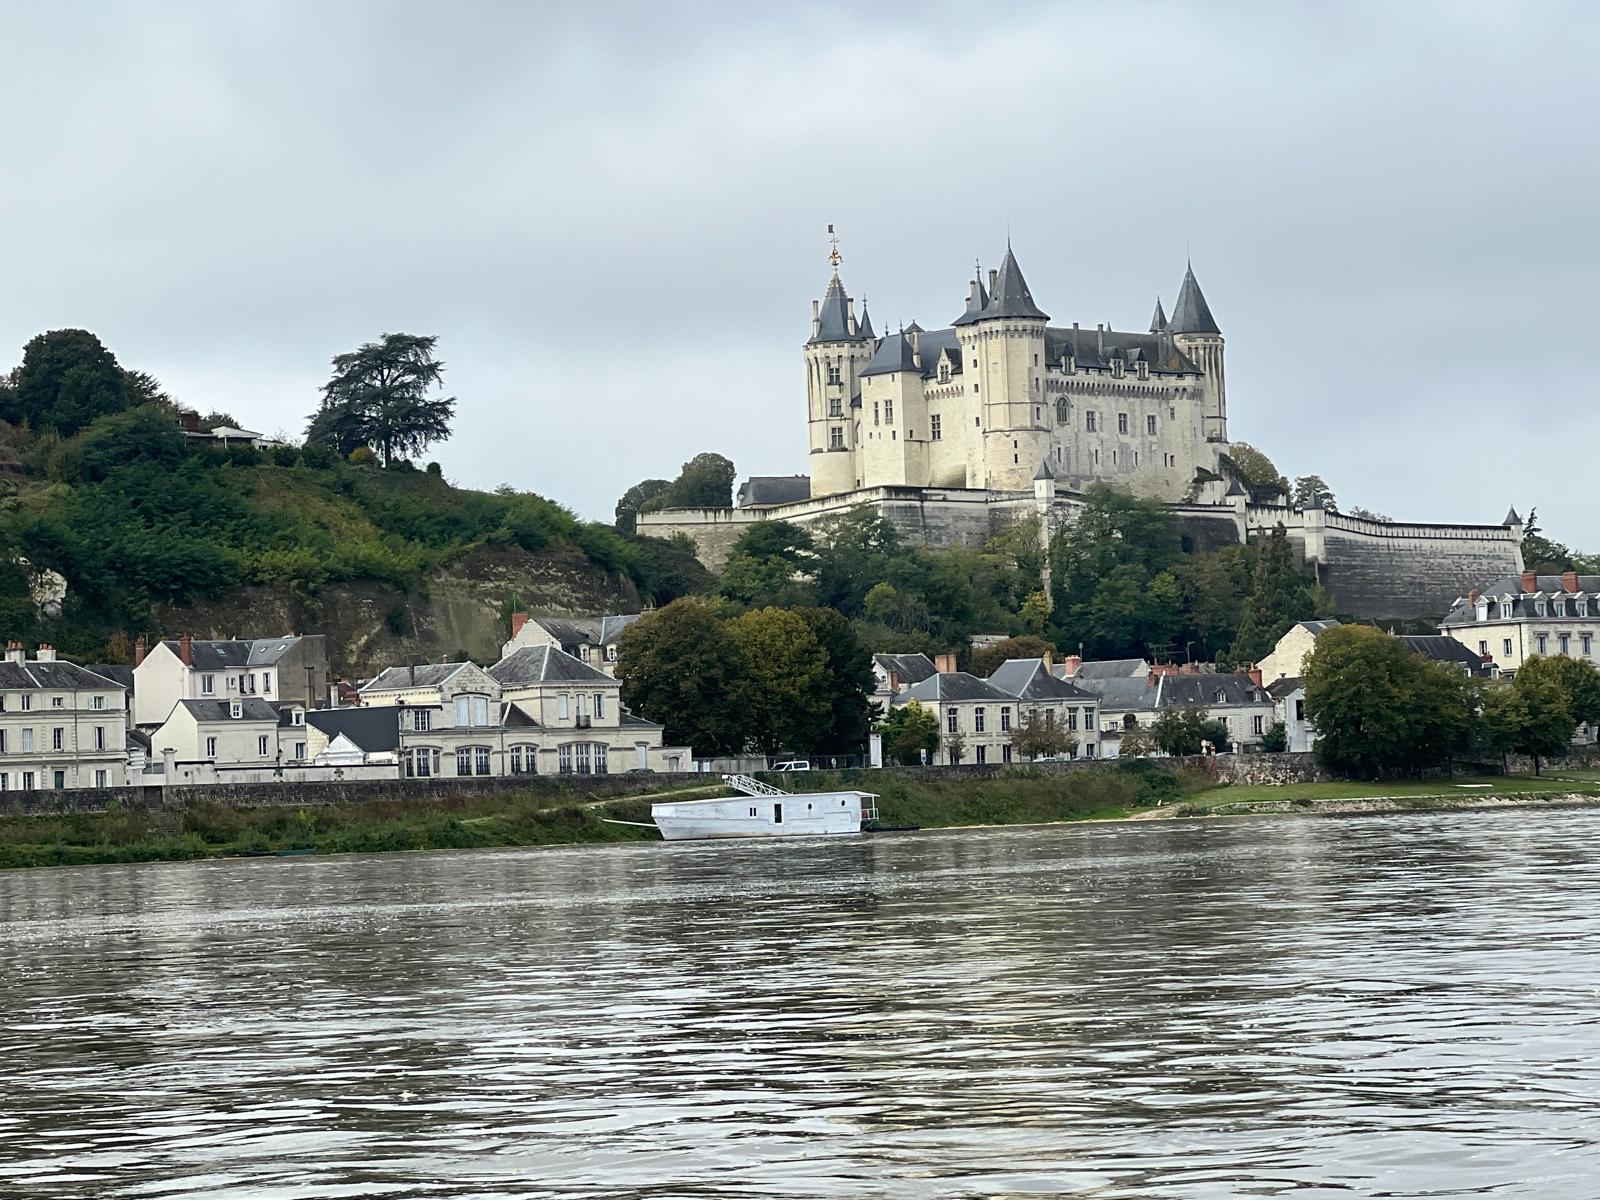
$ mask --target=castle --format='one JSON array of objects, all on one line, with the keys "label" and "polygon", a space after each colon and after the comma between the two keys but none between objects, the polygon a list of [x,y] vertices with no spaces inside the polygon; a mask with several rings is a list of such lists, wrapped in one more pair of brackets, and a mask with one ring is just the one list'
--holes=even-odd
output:
[{"label": "castle", "polygon": [[1186,270],[1170,319],[1158,301],[1148,334],[1054,326],[1035,302],[1009,244],[999,269],[972,278],[965,310],[949,327],[930,332],[916,324],[877,338],[864,304],[859,315],[841,280],[836,242],[825,297],[813,303],[810,338],[804,344],[810,476],[752,477],[740,490],[738,507],[641,512],[636,527],[642,536],[688,535],[705,565],[719,571],[740,536],[761,520],[825,523],[863,505],[881,514],[909,541],[933,547],[983,544],[1007,524],[1036,518],[1042,542],[1077,519],[1085,486],[1099,481],[1166,501],[1190,546],[1204,548],[1250,540],[1282,527],[1343,613],[1361,619],[1436,616],[1481,581],[1522,572],[1521,521],[1513,511],[1500,525],[1413,523],[1363,519],[1319,508],[1296,508],[1276,489],[1250,487],[1229,458],[1223,337],[1191,268]]},{"label": "castle", "polygon": [[881,486],[948,487],[1025,493],[1043,466],[1067,489],[1101,481],[1174,502],[1194,498],[1200,484],[1220,478],[1218,458],[1227,441],[1224,340],[1191,268],[1186,271],[1170,320],[1158,300],[1149,333],[1053,326],[1035,302],[1009,243],[1000,267],[989,272],[987,288],[980,268],[971,280],[965,310],[946,328],[928,331],[916,324],[876,339],[864,304],[859,319],[840,278],[837,248],[825,296],[813,305],[812,328],[805,350],[812,498]]}]

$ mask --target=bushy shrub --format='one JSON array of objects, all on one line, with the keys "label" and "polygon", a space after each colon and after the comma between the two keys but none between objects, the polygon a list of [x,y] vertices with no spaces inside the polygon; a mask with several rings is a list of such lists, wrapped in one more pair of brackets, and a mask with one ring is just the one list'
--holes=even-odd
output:
[{"label": "bushy shrub", "polygon": [[309,468],[317,470],[326,470],[332,468],[336,460],[336,456],[330,448],[319,443],[307,443],[301,453],[301,461]]},{"label": "bushy shrub", "polygon": [[349,454],[348,459],[352,464],[361,465],[374,464],[377,460],[377,455],[370,447],[359,446]]},{"label": "bushy shrub", "polygon": [[293,467],[301,460],[301,451],[296,447],[289,445],[281,445],[273,448],[271,452],[271,458],[274,465],[281,467]]}]

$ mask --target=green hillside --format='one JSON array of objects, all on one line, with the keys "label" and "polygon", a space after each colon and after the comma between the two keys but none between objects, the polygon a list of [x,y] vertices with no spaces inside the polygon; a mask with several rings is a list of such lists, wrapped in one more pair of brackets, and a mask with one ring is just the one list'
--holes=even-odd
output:
[{"label": "green hillside", "polygon": [[[398,459],[387,467],[361,449],[345,460],[324,446],[225,449],[184,436],[174,407],[151,379],[123,372],[110,357],[85,356],[41,383],[34,347],[53,333],[31,342],[22,366],[0,381],[0,628],[7,640],[52,641],[64,653],[92,659],[125,660],[138,633],[237,636],[283,632],[283,620],[310,631],[326,621],[351,627],[329,650],[339,667],[364,670],[385,652],[434,657],[466,648],[480,655],[514,606],[582,606],[617,611],[642,601],[660,603],[707,582],[690,551],[679,545],[627,536],[608,525],[588,522],[537,494],[503,489],[488,493],[453,487],[431,463],[425,470]],[[46,571],[66,579],[66,597],[56,606]],[[466,629],[478,646],[455,640]]]}]

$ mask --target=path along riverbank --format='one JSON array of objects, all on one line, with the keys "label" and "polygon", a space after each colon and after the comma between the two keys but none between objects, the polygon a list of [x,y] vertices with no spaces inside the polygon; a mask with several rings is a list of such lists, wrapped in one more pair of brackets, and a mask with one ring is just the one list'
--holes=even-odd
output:
[{"label": "path along riverbank", "polygon": [[[648,823],[651,801],[695,799],[724,792],[720,782],[671,780],[657,790],[617,796],[573,786],[459,794],[447,792],[307,806],[227,804],[202,799],[154,806],[0,816],[0,867],[62,866],[290,853],[348,853],[610,843],[656,839],[654,829],[608,823],[607,818]],[[1025,767],[968,777],[957,771],[934,776],[918,771],[817,772],[777,777],[783,786],[800,793],[851,787],[876,792],[882,823],[938,828],[1233,816],[1318,815],[1600,804],[1600,769],[1481,779],[1368,784],[1311,782],[1279,785],[1219,786],[1201,769],[1132,759],[1109,769],[1087,772],[1056,772]]]}]

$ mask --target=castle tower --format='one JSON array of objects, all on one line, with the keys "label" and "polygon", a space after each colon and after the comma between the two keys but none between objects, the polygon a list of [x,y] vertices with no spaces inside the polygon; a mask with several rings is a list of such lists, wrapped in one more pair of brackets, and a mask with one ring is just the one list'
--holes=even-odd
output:
[{"label": "castle tower", "polygon": [[849,491],[857,486],[858,471],[860,375],[873,356],[874,343],[865,313],[858,324],[853,301],[844,290],[839,274],[840,254],[830,225],[832,275],[822,300],[813,302],[812,333],[804,348],[807,382],[811,496],[819,496]]},{"label": "castle tower", "polygon": [[1224,364],[1224,340],[1194,275],[1192,266],[1187,266],[1177,301],[1167,327],[1178,349],[1204,372],[1203,425],[1207,441],[1227,442],[1226,394]]},{"label": "castle tower", "polygon": [[907,329],[885,335],[879,342],[875,354],[862,373],[861,444],[858,453],[864,477],[880,485],[927,486],[927,406],[925,402],[918,337],[923,331],[915,323]]},{"label": "castle tower", "polygon": [[981,427],[968,472],[968,486],[1015,492],[1031,492],[1037,466],[1051,453],[1051,434],[1043,383],[1047,315],[1036,305],[1009,244],[1001,266],[993,275],[987,304],[971,323],[956,325],[965,360],[979,365],[970,373]]}]

